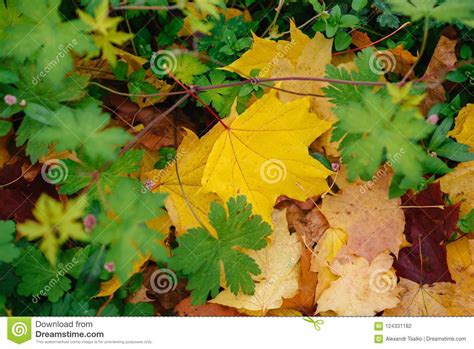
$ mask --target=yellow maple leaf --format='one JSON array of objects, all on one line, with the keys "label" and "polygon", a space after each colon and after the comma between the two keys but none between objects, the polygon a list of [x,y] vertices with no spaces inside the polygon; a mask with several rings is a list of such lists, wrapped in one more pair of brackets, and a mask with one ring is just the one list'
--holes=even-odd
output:
[{"label": "yellow maple leaf", "polygon": [[311,270],[318,273],[318,283],[316,288],[315,299],[317,300],[323,291],[329,287],[331,283],[339,277],[331,272],[331,265],[334,259],[347,241],[347,234],[344,230],[336,228],[328,228],[318,242],[313,252],[312,259]]},{"label": "yellow maple leaf", "polygon": [[261,215],[265,221],[271,222],[271,214],[276,198],[282,194],[304,202],[309,197],[319,195],[327,190],[326,177],[333,173],[308,154],[308,147],[313,141],[330,127],[329,123],[319,119],[316,115],[309,112],[309,98],[304,98],[288,103],[282,103],[276,96],[276,92],[273,91],[265,95],[234,120],[228,123],[229,129],[220,134],[212,148],[202,178],[203,192],[215,192],[224,202],[236,195],[245,195],[254,208],[254,213]]},{"label": "yellow maple leaf", "polygon": [[261,38],[252,33],[253,39],[253,45],[251,49],[246,52],[238,59],[226,67],[220,68],[229,71],[234,72],[246,78],[250,78],[252,70],[259,70],[259,77],[262,78],[272,76],[272,71],[276,63],[280,59],[285,58],[289,60],[292,64],[296,64],[297,60],[306,44],[311,40],[296,27],[293,21],[290,22],[291,41],[283,40],[276,41]]},{"label": "yellow maple leaf", "polygon": [[440,178],[441,190],[449,195],[450,199],[455,203],[461,202],[461,207],[460,209],[461,215],[467,215],[474,207],[474,161],[471,161],[458,164],[452,173],[447,174]]},{"label": "yellow maple leaf", "polygon": [[[207,159],[216,140],[225,129],[219,122],[213,129],[200,139],[191,130],[186,130],[186,134],[177,150],[175,160],[170,162],[166,168],[161,170],[155,170],[147,173],[146,177],[154,182],[154,192],[161,192],[169,194],[165,202],[165,206],[169,214],[171,219],[175,225],[178,233],[182,233],[191,228],[199,226],[203,224],[212,234],[214,231],[208,221],[208,215],[210,203],[219,198],[213,193],[208,193],[200,191],[202,177]],[[225,120],[233,120],[229,118]]]},{"label": "yellow maple leaf", "polygon": [[255,291],[253,295],[247,295],[240,293],[235,295],[229,290],[225,290],[218,294],[218,296],[210,302],[258,313],[264,315],[268,310],[280,308],[283,303],[283,298],[291,298],[298,292],[299,266],[299,262],[302,252],[302,246],[296,235],[289,233],[286,218],[286,210],[275,210],[273,214],[274,229],[271,243],[263,249],[259,251],[247,251],[247,254],[257,262],[262,272],[260,275],[254,277],[255,284]]},{"label": "yellow maple leaf", "polygon": [[60,247],[64,243],[69,239],[73,239],[79,241],[89,241],[90,237],[84,230],[83,223],[79,220],[83,214],[84,210],[87,205],[87,200],[84,196],[75,199],[71,199],[65,204],[55,200],[46,194],[42,194],[36,203],[33,213],[37,221],[30,220],[18,225],[18,231],[30,240],[42,239],[38,246],[52,266],[56,266],[57,262],[57,254]]},{"label": "yellow maple leaf", "polygon": [[393,263],[393,258],[387,251],[378,255],[370,264],[365,258],[352,255],[345,255],[337,257],[332,264],[332,271],[341,277],[330,284],[332,285],[322,293],[318,300],[318,305],[317,312],[333,311],[342,316],[372,316],[381,311],[388,308],[394,308],[400,301],[398,295],[401,289],[396,285],[397,281],[396,276],[391,267]]},{"label": "yellow maple leaf", "polygon": [[459,142],[469,146],[470,150],[473,151],[474,149],[474,104],[468,104],[460,110],[455,120],[455,125],[454,129],[449,132],[448,135],[454,138]]},{"label": "yellow maple leaf", "polygon": [[113,67],[116,63],[117,48],[113,45],[122,45],[127,41],[133,37],[133,34],[117,31],[117,25],[122,21],[122,17],[108,17],[109,7],[108,0],[102,0],[98,6],[94,9],[94,17],[83,11],[79,10],[77,12],[81,21],[88,25],[93,33],[93,39],[96,45],[102,52],[102,57],[110,62]]}]

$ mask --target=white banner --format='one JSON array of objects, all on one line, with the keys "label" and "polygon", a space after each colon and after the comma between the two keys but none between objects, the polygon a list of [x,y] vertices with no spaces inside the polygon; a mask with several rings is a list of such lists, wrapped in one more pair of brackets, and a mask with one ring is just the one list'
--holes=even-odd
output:
[{"label": "white banner", "polygon": [[158,317],[109,317],[99,318],[77,317],[58,317],[8,318],[2,317],[0,321],[0,348],[49,348],[64,348],[70,346],[81,346],[87,348],[119,347],[129,345],[135,348],[147,348],[166,347],[189,348],[200,347],[226,349],[237,348],[268,348],[274,345],[279,348],[294,348],[303,347],[320,348],[349,346],[356,348],[438,348],[474,348],[474,317],[456,318],[357,318],[328,317],[298,318],[269,317],[255,318],[240,317],[228,318]]}]

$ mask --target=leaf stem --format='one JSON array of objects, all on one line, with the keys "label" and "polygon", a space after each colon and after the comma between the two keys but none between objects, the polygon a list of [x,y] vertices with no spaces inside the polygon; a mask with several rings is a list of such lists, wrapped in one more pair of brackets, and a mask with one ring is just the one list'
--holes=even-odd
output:
[{"label": "leaf stem", "polygon": [[398,85],[403,86],[408,78],[414,71],[415,67],[417,66],[421,59],[421,58],[425,51],[428,37],[429,27],[429,17],[426,17],[424,21],[424,26],[423,37],[421,46],[419,54],[416,60],[413,65],[412,65]]}]

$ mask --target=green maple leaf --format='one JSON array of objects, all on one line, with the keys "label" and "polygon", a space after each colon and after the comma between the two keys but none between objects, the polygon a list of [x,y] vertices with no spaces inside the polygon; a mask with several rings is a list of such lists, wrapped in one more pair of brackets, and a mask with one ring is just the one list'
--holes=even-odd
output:
[{"label": "green maple leaf", "polygon": [[[104,171],[98,174],[99,178],[91,187],[88,192],[89,198],[94,199],[98,197],[98,188],[105,192],[114,191],[120,178],[127,177],[127,175],[135,173],[139,171],[143,154],[143,150],[130,150],[113,162],[111,166]],[[62,184],[60,190],[61,194],[71,195],[88,186],[91,182],[94,175],[97,175],[97,166],[86,162],[80,163],[69,160],[64,160],[68,170],[68,176]]]},{"label": "green maple leaf", "polygon": [[[370,81],[374,82],[379,80],[380,76],[375,69],[371,69],[371,65],[370,61],[374,54],[374,50],[372,48],[368,48],[361,51],[354,60],[356,67],[353,71],[349,72],[344,68],[339,68],[329,64],[326,68],[326,78],[353,81]],[[361,97],[364,92],[373,90],[373,86],[355,85],[331,83],[331,84],[323,89],[326,97],[330,98],[331,102],[337,105],[343,105],[353,101],[360,101]]]},{"label": "green maple leaf", "polygon": [[73,109],[66,107],[62,108],[51,116],[49,121],[51,125],[43,128],[40,134],[35,137],[40,141],[45,142],[54,143],[56,151],[75,150],[81,148],[85,156],[93,160],[104,161],[112,160],[117,156],[116,148],[132,138],[126,131],[118,127],[112,128],[106,128],[111,118],[106,114],[101,112],[101,109],[94,103],[89,103],[85,106],[77,109]]},{"label": "green maple leaf", "polygon": [[433,131],[434,126],[426,122],[416,108],[406,108],[392,102],[392,97],[381,92],[376,94],[368,90],[363,94],[361,102],[352,102],[334,109],[339,120],[335,125],[335,141],[345,136],[340,145],[342,160],[348,167],[348,179],[353,180],[358,176],[365,181],[369,181],[382,164],[388,161],[393,169],[395,176],[391,185],[399,187],[397,193],[401,194],[408,189],[417,187],[424,180],[423,175],[427,173],[445,173],[450,170],[442,161],[435,157],[431,157],[417,142],[428,135]]},{"label": "green maple leaf", "polygon": [[66,73],[72,69],[73,65],[72,58],[70,54],[71,50],[83,54],[95,49],[91,39],[86,32],[86,26],[78,20],[64,21],[58,9],[61,0],[39,0],[35,1],[25,0],[17,0],[14,4],[15,9],[21,13],[21,17],[5,29],[4,33],[0,38],[0,44],[3,48],[0,52],[0,57],[10,57],[20,64],[24,63],[27,58],[37,57],[36,75],[43,73],[45,78],[56,84],[60,83]]},{"label": "green maple leaf", "polygon": [[123,283],[131,276],[133,269],[133,263],[143,256],[150,255],[156,260],[166,260],[167,256],[165,249],[158,242],[164,238],[162,234],[146,226],[146,222],[164,214],[163,207],[166,194],[157,194],[142,190],[140,183],[134,182],[121,178],[117,183],[116,189],[106,198],[107,206],[111,210],[98,218],[100,223],[94,231],[94,241],[108,245],[109,249],[105,258],[106,263],[113,263],[115,267],[115,272]]},{"label": "green maple leaf", "polygon": [[456,20],[470,26],[474,26],[474,22],[473,18],[474,14],[474,2],[471,0],[447,0],[441,3],[437,0],[412,0],[408,1],[404,0],[389,0],[392,10],[400,13],[411,18],[414,22],[422,18],[433,18],[439,21],[446,22],[452,22]]},{"label": "green maple leaf", "polygon": [[260,274],[261,270],[253,258],[240,251],[240,249],[249,249],[258,250],[264,248],[267,243],[265,238],[272,233],[270,225],[263,221],[260,216],[252,215],[252,205],[248,204],[244,196],[239,196],[235,199],[231,198],[227,203],[227,211],[220,203],[212,202],[209,214],[209,219],[216,232],[217,238],[201,227],[191,229],[177,239],[179,247],[174,250],[174,254],[171,260],[171,266],[188,276],[188,289],[192,290],[192,301],[194,305],[206,303],[209,292],[213,298],[217,296],[220,286],[222,264],[227,285],[235,295],[241,290],[244,294],[253,294],[255,286],[251,276]]},{"label": "green maple leaf", "polygon": [[67,275],[73,276],[74,271],[70,272],[74,267],[76,271],[86,262],[83,256],[86,252],[80,248],[68,250],[64,253],[61,259],[61,263],[51,266],[39,250],[34,247],[28,247],[23,254],[16,267],[15,272],[21,279],[17,289],[19,295],[28,296],[47,297],[50,302],[57,302],[65,293],[71,289],[71,280]]},{"label": "green maple leaf", "polygon": [[172,73],[176,76],[176,78],[186,84],[192,84],[195,76],[202,74],[208,71],[208,67],[200,62],[197,58],[194,57],[189,54],[180,54],[176,59],[176,68],[172,69]]},{"label": "green maple leaf", "polygon": [[13,221],[4,221],[0,220],[0,262],[10,263],[20,255],[20,249],[14,245],[14,241],[16,233],[15,222]]},{"label": "green maple leaf", "polygon": [[73,239],[81,241],[89,241],[89,235],[85,233],[83,223],[79,220],[82,216],[85,208],[87,204],[87,200],[83,197],[71,199],[64,205],[60,202],[55,200],[46,194],[42,194],[36,203],[33,213],[37,221],[30,220],[18,225],[18,230],[30,240],[42,239],[40,243],[39,247],[51,265],[56,265],[58,252],[59,248],[69,239]]}]

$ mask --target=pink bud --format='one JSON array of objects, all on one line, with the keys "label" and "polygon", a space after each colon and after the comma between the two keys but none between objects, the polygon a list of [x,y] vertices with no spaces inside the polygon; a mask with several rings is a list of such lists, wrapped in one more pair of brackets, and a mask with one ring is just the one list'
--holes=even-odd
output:
[{"label": "pink bud", "polygon": [[439,119],[439,116],[436,114],[432,114],[428,116],[427,121],[428,123],[433,124],[433,125],[438,123]]},{"label": "pink bud", "polygon": [[8,94],[4,96],[4,100],[6,104],[11,106],[12,105],[13,105],[17,103],[17,99],[16,96]]},{"label": "pink bud", "polygon": [[152,190],[155,185],[154,181],[150,180],[146,180],[144,183],[144,185],[148,191]]},{"label": "pink bud", "polygon": [[94,228],[95,227],[97,222],[96,217],[92,214],[88,214],[83,220],[84,227],[86,232],[91,232]]},{"label": "pink bud", "polygon": [[109,262],[104,264],[104,268],[109,272],[111,273],[115,271],[115,266],[113,262]]},{"label": "pink bud", "polygon": [[338,163],[331,163],[331,166],[332,170],[336,172],[339,171],[340,167],[340,164]]}]

